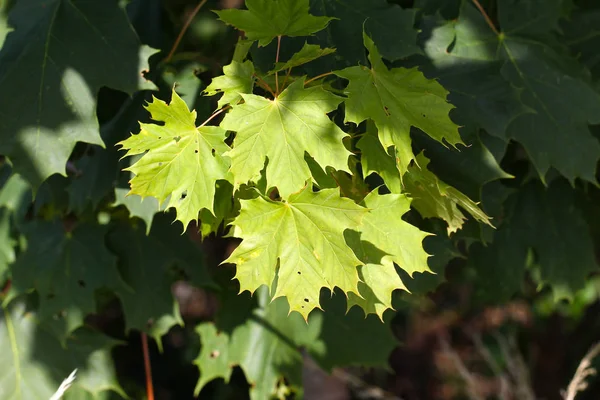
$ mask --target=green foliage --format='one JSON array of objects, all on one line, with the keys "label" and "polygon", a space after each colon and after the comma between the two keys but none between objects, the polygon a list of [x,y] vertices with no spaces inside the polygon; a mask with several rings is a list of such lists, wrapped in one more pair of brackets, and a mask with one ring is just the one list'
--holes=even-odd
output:
[{"label": "green foliage", "polygon": [[[175,53],[169,48],[180,29],[166,3],[88,0],[22,0],[0,3],[0,298],[4,312],[0,320],[0,382],[0,397],[15,399],[48,398],[73,368],[80,370],[71,398],[140,397],[135,387],[122,386],[109,352],[118,342],[101,331],[120,337],[143,331],[163,350],[163,339],[174,327],[197,334],[184,352],[200,371],[195,393],[210,392],[216,378],[235,386],[234,367],[241,367],[253,399],[302,395],[302,367],[311,360],[326,371],[354,364],[383,368],[396,342],[390,324],[402,299],[420,299],[445,281],[445,265],[454,260],[462,270],[446,285],[471,285],[474,305],[503,302],[516,296],[583,302],[590,290],[588,276],[598,272],[598,183],[600,92],[597,50],[600,7],[582,2],[529,0],[484,1],[481,11],[470,1],[419,0],[406,9],[386,0],[246,0],[244,9],[204,10]],[[184,302],[172,285],[181,280],[219,302],[218,310],[186,317]],[[118,328],[102,326],[102,314],[117,308]]]},{"label": "green foliage", "polygon": [[[282,298],[267,304],[268,294],[265,290],[258,292],[259,305],[250,311],[247,319],[242,323],[237,324],[218,318],[216,324],[206,322],[195,329],[202,339],[202,350],[194,362],[200,369],[201,377],[196,388],[197,393],[209,381],[219,376],[229,381],[233,366],[240,365],[252,387],[250,394],[252,399],[264,399],[274,396],[277,388],[283,386],[278,381],[282,374],[288,378],[288,389],[302,394],[302,368],[305,358],[314,358],[326,370],[355,363],[367,366],[384,366],[386,356],[396,344],[391,332],[379,321],[371,317],[366,319],[360,312],[353,312],[343,315],[343,298],[338,294],[326,301],[325,312],[311,314],[308,324],[297,314],[288,315],[288,308]],[[379,337],[375,345],[369,342],[369,337]],[[241,300],[232,300],[230,307]],[[266,368],[255,368],[263,364]],[[248,303],[248,297],[241,297]]]},{"label": "green foliage", "polygon": [[261,46],[266,46],[275,38],[279,36],[306,36],[322,30],[332,18],[324,17],[316,17],[309,14],[309,0],[247,0],[246,5],[249,10],[245,11],[235,9],[218,11],[217,14],[221,20],[245,32],[246,37],[251,40],[258,40]]},{"label": "green foliage", "polygon": [[345,230],[357,228],[368,210],[345,198],[340,197],[338,189],[323,189],[315,194],[309,184],[301,192],[291,195],[287,202],[272,202],[261,197],[251,200],[242,200],[241,212],[233,222],[235,229],[232,235],[245,238],[226,261],[237,264],[236,278],[240,281],[241,290],[253,292],[262,285],[272,287],[274,298],[285,296],[288,300],[291,311],[297,311],[306,319],[312,310],[319,307],[319,294],[322,287],[332,290],[337,286],[345,292],[358,293],[358,272],[356,266],[361,264],[351,249],[345,242],[343,234]]},{"label": "green foliage", "polygon": [[0,99],[2,122],[0,126],[0,152],[13,160],[16,170],[36,186],[55,173],[65,174],[65,165],[77,140],[103,146],[96,118],[96,97],[101,86],[106,86],[132,93],[142,88],[152,87],[140,74],[147,67],[147,60],[153,50],[140,44],[124,13],[115,0],[101,2],[53,0],[45,4],[37,0],[18,1],[10,13],[8,23],[14,30],[6,39],[0,54],[0,92],[4,94]]},{"label": "green foliage", "polygon": [[[95,396],[109,390],[125,395],[115,378],[114,368],[109,351],[119,342],[102,334],[82,327],[74,332],[66,343],[61,343],[48,328],[41,324],[36,314],[29,309],[25,299],[21,298],[12,302],[8,307],[2,306],[3,313],[0,319],[0,344],[4,350],[0,356],[2,367],[0,374],[3,384],[0,393],[6,399],[27,399],[50,398],[57,388],[57,383],[66,377],[76,368],[80,371],[75,386],[86,392]],[[46,361],[41,363],[35,360]]]},{"label": "green foliage", "polygon": [[274,100],[251,94],[242,95],[244,103],[234,107],[225,117],[220,125],[223,129],[237,132],[232,149],[226,155],[231,158],[231,170],[235,187],[251,181],[257,182],[268,158],[265,174],[268,189],[276,186],[282,197],[286,198],[304,187],[307,179],[311,178],[311,172],[304,158],[305,151],[324,168],[329,166],[339,170],[348,170],[347,159],[350,154],[341,141],[347,135],[327,117],[327,113],[335,109],[343,99],[326,91],[321,87],[304,88],[304,80],[300,79],[291,84]]},{"label": "green foliage", "polygon": [[220,128],[211,126],[201,126],[197,128],[195,124],[196,111],[190,112],[184,101],[173,90],[171,105],[156,99],[146,107],[153,119],[164,124],[142,124],[140,133],[118,143],[127,151],[126,156],[145,154],[137,162],[127,169],[136,175],[131,180],[131,194],[136,194],[143,198],[152,196],[162,203],[169,199],[166,208],[173,207],[177,209],[177,219],[186,227],[190,221],[197,220],[199,211],[205,209],[213,212],[216,180],[226,179],[228,164],[228,160],[222,155],[228,148],[224,141],[226,131]]}]

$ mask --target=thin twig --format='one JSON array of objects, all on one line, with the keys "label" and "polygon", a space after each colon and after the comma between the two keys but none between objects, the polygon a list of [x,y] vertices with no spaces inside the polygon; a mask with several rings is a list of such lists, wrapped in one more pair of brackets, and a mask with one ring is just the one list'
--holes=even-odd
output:
[{"label": "thin twig", "polygon": [[500,382],[500,392],[498,396],[501,400],[505,400],[510,398],[510,384],[506,375],[502,369],[498,364],[487,347],[484,344],[480,334],[478,333],[468,333],[468,334],[475,345],[475,347],[486,362],[494,374]]},{"label": "thin twig", "polygon": [[288,79],[290,75],[291,71],[292,68],[288,68],[284,81],[282,85],[282,91],[284,90]]},{"label": "thin twig", "polygon": [[[275,63],[276,65],[279,61],[279,57],[281,44],[281,35],[280,35],[278,36],[277,37],[277,47]],[[279,92],[278,73],[278,71],[277,70],[275,74],[276,88],[276,93],[278,96]]]},{"label": "thin twig", "polygon": [[167,62],[172,58],[182,39],[185,33],[189,27],[194,18],[199,11],[204,5],[208,0],[201,0],[199,4],[195,7],[185,22],[174,43],[169,53],[164,61]]},{"label": "thin twig", "polygon": [[332,72],[328,72],[316,76],[305,81],[304,84],[305,86],[309,83],[318,79],[322,78],[326,76],[331,75],[334,73]]},{"label": "thin twig", "polygon": [[495,34],[499,36],[500,33],[489,16],[481,5],[478,0],[472,0],[474,4],[478,9],[484,18],[487,23]]},{"label": "thin twig", "polygon": [[451,360],[462,378],[465,382],[467,387],[467,394],[471,400],[484,400],[477,392],[476,386],[477,387],[475,379],[469,371],[462,361],[460,357],[451,347],[447,340],[440,335],[439,334],[438,339],[440,346],[443,351]]},{"label": "thin twig", "polygon": [[581,361],[574,376],[568,386],[566,391],[561,396],[566,400],[574,400],[578,392],[584,391],[587,387],[586,378],[597,373],[596,371],[591,365],[592,360],[600,353],[600,342],[593,345]]},{"label": "thin twig", "polygon": [[518,399],[529,400],[535,400],[536,397],[531,384],[529,371],[521,354],[518,350],[517,346],[513,337],[508,340],[498,332],[495,332],[494,335],[499,345],[502,354],[508,366],[507,369],[515,385],[515,394]]},{"label": "thin twig", "polygon": [[213,119],[217,116],[223,112],[227,110],[232,107],[229,105],[228,105],[224,107],[223,108],[216,111],[204,121],[199,127],[203,127],[204,126]]},{"label": "thin twig", "polygon": [[154,395],[152,379],[152,373],[149,354],[148,347],[148,342],[146,333],[142,332],[141,334],[144,363],[145,372],[146,380],[146,384],[147,400],[154,400]]},{"label": "thin twig", "polygon": [[402,400],[399,397],[377,386],[372,385],[366,382],[358,376],[349,372],[349,371],[341,369],[334,369],[332,375],[338,378],[346,384],[354,392],[361,398],[377,399],[398,400]]},{"label": "thin twig", "polygon": [[275,93],[268,83],[267,83],[259,76],[255,73],[252,75],[256,78],[259,85],[260,86],[266,90],[274,97],[276,97]]}]

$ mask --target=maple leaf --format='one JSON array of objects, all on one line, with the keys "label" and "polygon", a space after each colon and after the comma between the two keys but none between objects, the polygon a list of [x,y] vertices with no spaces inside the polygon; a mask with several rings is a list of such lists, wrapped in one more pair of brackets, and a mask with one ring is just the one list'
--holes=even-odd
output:
[{"label": "maple leaf", "polygon": [[345,66],[349,66],[366,63],[363,42],[363,28],[375,42],[385,58],[392,61],[407,57],[421,52],[416,43],[417,31],[414,27],[414,23],[417,12],[416,7],[412,9],[403,8],[396,4],[391,4],[385,0],[355,0],[333,1],[311,0],[311,9],[317,14],[331,16],[335,18],[324,30],[316,35],[321,44],[336,47],[340,57],[339,61]]},{"label": "maple leaf", "polygon": [[[303,356],[299,347],[317,342],[318,329],[311,329],[299,315],[288,315],[288,308],[284,299],[277,299],[253,310],[251,315],[241,315],[243,323],[234,327],[231,333],[218,332],[214,324],[206,322],[196,327],[196,331],[200,336],[202,346],[199,356],[193,361],[200,371],[200,377],[195,390],[196,396],[208,382],[220,376],[228,383],[234,366],[239,365],[245,373],[247,380],[251,383],[250,398],[258,400],[271,398],[275,394],[277,383],[282,375],[289,379],[291,384],[297,387],[302,386],[302,372]],[[235,308],[233,313],[240,314],[239,308]]]},{"label": "maple leaf", "polygon": [[15,263],[11,265],[12,283],[9,300],[34,288],[44,301],[40,301],[39,318],[45,320],[60,319],[65,321],[64,332],[59,333],[65,337],[83,324],[84,316],[96,311],[95,291],[100,288],[119,289],[126,287],[117,270],[116,259],[104,245],[106,227],[85,224],[77,226],[73,232],[66,233],[61,222],[34,221],[22,228],[30,244],[26,250],[18,256]]},{"label": "maple leaf", "polygon": [[114,190],[115,201],[110,205],[113,207],[123,206],[128,210],[130,218],[138,218],[145,222],[146,229],[146,233],[150,232],[152,225],[153,218],[155,214],[161,211],[165,211],[154,197],[141,198],[141,196],[129,194],[129,189],[121,188],[116,187]]},{"label": "maple leaf", "polygon": [[386,185],[392,193],[400,193],[404,192],[413,199],[412,206],[417,209],[423,217],[437,217],[447,221],[449,233],[455,232],[464,225],[465,215],[457,208],[458,204],[462,207],[477,220],[491,226],[490,219],[470,198],[455,188],[441,181],[437,176],[427,169],[429,161],[421,152],[416,158],[416,164],[412,165],[404,176],[404,188],[401,183],[401,173],[398,166],[393,157],[388,154],[375,137],[372,130],[368,130],[357,144],[362,151],[362,160],[363,172],[365,176],[375,172],[382,177]]},{"label": "maple leaf", "polygon": [[131,188],[130,194],[137,194],[143,198],[149,196],[155,197],[161,205],[170,195],[166,208],[174,207],[177,211],[177,220],[181,221],[185,230],[190,221],[197,220],[201,208],[213,212],[215,188],[216,181],[227,177],[228,160],[221,155],[230,148],[224,142],[226,131],[218,127],[210,126],[195,127],[196,111],[190,112],[184,101],[173,91],[170,105],[156,98],[147,107],[153,120],[165,123],[162,125],[141,123],[141,132],[117,144],[128,151],[125,156],[144,154],[137,162],[127,169],[136,175],[130,180]]},{"label": "maple leaf", "polygon": [[[271,398],[276,392],[278,382],[285,378],[291,389],[301,391],[303,371],[316,364],[329,373],[333,368],[357,364],[385,369],[390,351],[397,346],[397,342],[388,326],[371,317],[366,318],[357,308],[345,313],[345,296],[337,292],[330,298],[323,298],[325,312],[312,313],[307,323],[297,314],[288,315],[288,307],[284,299],[277,299],[269,302],[268,291],[260,289],[257,293],[259,307],[247,309],[247,304],[253,301],[246,296],[232,294],[222,300],[229,307],[218,315],[216,323],[204,323],[196,327],[202,344],[200,353],[193,363],[200,369],[200,378],[196,387],[196,395],[211,380],[221,376],[228,383],[234,367],[239,364],[251,386],[249,398],[259,400]],[[310,396],[305,392],[305,398],[318,398],[318,396]],[[237,320],[235,325],[223,321]]]},{"label": "maple leaf", "polygon": [[324,29],[333,18],[325,17],[316,17],[309,14],[309,0],[246,0],[247,10],[240,10],[232,9],[215,11],[221,20],[245,32],[248,39],[253,40],[258,40],[261,46],[266,46],[277,36],[307,36]]},{"label": "maple leaf", "polygon": [[218,93],[223,93],[222,97],[218,100],[218,109],[230,104],[236,105],[241,99],[241,93],[252,93],[254,80],[253,76],[254,72],[254,65],[249,61],[242,62],[232,61],[230,64],[223,67],[224,75],[213,78],[210,85],[205,88],[204,93],[210,97]]},{"label": "maple leaf", "polygon": [[141,72],[149,67],[147,61],[155,50],[142,46],[123,9],[119,6],[117,1],[51,0],[46,2],[32,1],[18,2],[11,8],[8,23],[14,29],[6,38],[0,51],[0,109],[0,153],[9,157],[17,171],[36,188],[53,173],[66,175],[65,165],[77,141],[104,146],[100,136],[96,108],[96,98],[101,87],[108,87],[132,94],[136,90],[155,88],[152,83],[144,79]]},{"label": "maple leaf", "polygon": [[478,221],[491,226],[490,219],[479,207],[475,202],[453,187],[441,181],[437,176],[427,169],[429,161],[421,152],[417,157],[417,164],[410,167],[408,173],[404,176],[405,189],[408,195],[413,198],[412,206],[417,209],[423,217],[435,217],[440,218],[446,221],[448,225],[448,233],[452,233],[461,228],[466,218],[457,206],[461,206],[465,210]]},{"label": "maple leaf", "polygon": [[183,325],[178,306],[172,292],[172,285],[175,279],[171,269],[175,265],[181,270],[186,271],[187,275],[194,277],[194,283],[197,287],[214,286],[202,262],[202,254],[185,236],[180,240],[172,240],[179,237],[176,227],[170,222],[168,215],[162,213],[155,216],[149,235],[142,227],[123,224],[116,227],[108,236],[108,243],[111,249],[119,258],[121,272],[124,280],[129,285],[115,291],[121,300],[125,317],[125,332],[135,329],[147,333],[156,340],[161,348],[161,338],[174,324]]},{"label": "maple leaf", "polygon": [[[575,294],[586,286],[587,277],[598,270],[592,237],[588,233],[590,228],[585,218],[589,218],[581,207],[577,192],[573,191],[565,179],[556,179],[546,188],[538,181],[531,181],[506,201],[507,215],[490,246],[484,247],[475,243],[470,250],[469,263],[478,270],[477,296],[495,302],[507,301],[521,289],[523,278],[528,270],[534,270],[533,277],[541,286],[546,285],[550,286],[554,300],[573,299]],[[534,263],[528,262],[528,254],[532,248],[537,256]]]},{"label": "maple leaf", "polygon": [[323,167],[330,166],[335,169],[348,171],[348,158],[351,153],[343,146],[342,139],[348,135],[328,118],[327,113],[335,109],[343,99],[328,92],[319,86],[305,89],[303,77],[290,85],[275,99],[271,100],[257,95],[243,94],[244,103],[234,107],[224,118],[220,125],[223,129],[237,132],[232,149],[224,155],[231,157],[231,171],[236,189],[240,184],[258,180],[268,157],[266,172],[267,188],[277,187],[281,196],[285,198],[303,188],[307,179],[311,177],[310,169],[304,159],[305,151]]},{"label": "maple leaf", "polygon": [[506,135],[522,143],[543,181],[552,166],[572,182],[578,177],[596,183],[596,164],[600,156],[600,144],[592,134],[588,125],[600,123],[600,95],[590,83],[570,74],[556,61],[558,55],[541,42],[536,43],[527,37],[506,37],[502,42],[503,55],[506,61],[501,71],[503,76],[508,82],[521,91],[520,101],[533,111],[517,118],[509,125]]},{"label": "maple leaf", "polygon": [[498,4],[498,18],[501,22],[504,33],[509,35],[518,34],[530,36],[538,34],[544,34],[552,30],[559,31],[559,19],[564,15],[567,8],[563,0],[507,0]]},{"label": "maple leaf", "polygon": [[32,310],[27,298],[21,297],[12,301],[7,305],[2,305],[0,316],[0,346],[5,350],[0,353],[0,361],[3,366],[0,370],[0,380],[2,384],[0,393],[4,399],[49,399],[65,377],[74,369],[78,369],[78,376],[68,394],[71,395],[77,389],[91,398],[99,398],[108,391],[113,391],[125,398],[125,393],[118,382],[110,350],[121,342],[85,327],[78,329],[64,342],[55,337],[50,330],[38,319],[38,313]]},{"label": "maple leaf", "polygon": [[363,66],[350,67],[334,73],[350,82],[344,92],[349,96],[346,102],[346,121],[358,124],[368,119],[372,119],[378,128],[380,141],[386,149],[394,145],[401,176],[406,172],[409,164],[414,158],[411,146],[410,130],[411,126],[417,127],[442,144],[444,139],[453,145],[462,143],[458,131],[458,126],[451,121],[448,115],[453,106],[446,101],[447,91],[436,81],[427,79],[415,68],[410,69],[400,68],[388,69],[369,35],[363,34],[364,43],[369,53],[370,68]]},{"label": "maple leaf", "polygon": [[262,285],[275,286],[274,279],[277,278],[274,298],[286,296],[290,305],[290,311],[297,311],[306,319],[312,310],[319,307],[319,294],[322,286],[332,290],[337,286],[345,292],[358,293],[357,285],[359,281],[357,266],[362,264],[345,242],[343,232],[357,227],[368,210],[345,198],[341,198],[337,189],[325,189],[313,194],[309,184],[303,190],[290,196],[287,202],[274,202],[261,197],[251,200],[241,200],[241,213],[232,223],[235,227],[233,236],[244,238],[241,243],[226,261],[237,265],[236,277],[240,283],[240,290],[253,292]]},{"label": "maple leaf", "polygon": [[575,12],[571,15],[568,21],[563,21],[561,27],[564,32],[566,42],[573,54],[577,56],[579,61],[585,65],[590,71],[594,77],[600,76],[600,63],[598,58],[596,49],[600,48],[600,10],[596,9],[592,10],[587,9]]},{"label": "maple leaf", "polygon": [[427,264],[428,254],[424,251],[422,241],[431,234],[423,232],[416,227],[404,221],[402,217],[410,208],[410,199],[403,195],[397,194],[379,195],[375,189],[364,200],[364,204],[370,211],[363,219],[360,232],[353,232],[349,236],[353,239],[349,243],[357,255],[365,264],[360,267],[361,282],[359,284],[360,297],[350,292],[348,298],[348,309],[355,305],[360,306],[366,314],[375,313],[383,320],[383,313],[388,309],[392,309],[392,292],[397,289],[407,290],[395,268],[394,263],[411,276],[415,272],[431,272]]},{"label": "maple leaf", "polygon": [[293,54],[291,58],[288,61],[279,63],[276,64],[274,69],[268,72],[271,74],[284,70],[289,69],[302,65],[315,60],[321,57],[334,53],[336,49],[330,48],[322,48],[317,45],[305,43],[303,47],[297,52]]},{"label": "maple leaf", "polygon": [[497,35],[490,29],[479,11],[469,2],[462,2],[459,17],[450,21],[442,20],[439,16],[425,17],[420,25],[423,31],[422,36],[427,39],[423,46],[425,53],[431,61],[420,66],[426,76],[437,79],[450,92],[449,99],[457,108],[454,115],[459,123],[465,121],[466,126],[478,125],[493,135],[506,140],[506,130],[511,121],[522,114],[530,110],[519,101],[519,91],[504,80],[500,73],[503,62],[497,58],[498,42]]}]

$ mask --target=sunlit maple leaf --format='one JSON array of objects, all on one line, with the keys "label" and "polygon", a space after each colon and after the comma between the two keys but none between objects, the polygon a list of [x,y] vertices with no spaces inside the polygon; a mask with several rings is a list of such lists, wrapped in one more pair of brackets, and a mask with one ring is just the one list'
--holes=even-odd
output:
[{"label": "sunlit maple leaf", "polygon": [[252,93],[254,66],[250,61],[241,62],[233,61],[230,64],[223,67],[224,75],[213,78],[210,85],[204,91],[206,95],[211,96],[219,93],[223,94],[218,103],[218,107],[221,108],[229,104],[235,104],[241,100],[241,93]]},{"label": "sunlit maple leaf", "polygon": [[322,48],[318,45],[316,45],[305,43],[303,47],[297,52],[293,54],[289,60],[285,62],[281,62],[276,64],[274,69],[268,72],[272,74],[279,71],[285,70],[299,66],[315,60],[321,57],[334,53],[336,49],[330,48]]},{"label": "sunlit maple leaf", "polygon": [[348,171],[348,158],[351,153],[343,146],[342,139],[347,135],[328,118],[327,113],[335,109],[343,99],[319,87],[304,88],[304,79],[300,79],[289,85],[277,98],[272,100],[257,95],[243,94],[244,103],[234,107],[225,117],[220,125],[223,129],[237,131],[232,150],[225,154],[231,158],[231,170],[236,188],[242,184],[259,179],[267,158],[266,176],[267,188],[277,187],[282,197],[286,198],[292,193],[299,191],[312,175],[304,157],[306,151],[323,168],[330,166],[335,169]]},{"label": "sunlit maple leaf", "polygon": [[324,29],[333,18],[325,17],[316,17],[309,14],[309,0],[246,0],[247,10],[228,9],[219,11],[215,11],[221,20],[245,32],[248,39],[253,40],[258,40],[261,46],[267,46],[276,36],[307,36]]},{"label": "sunlit maple leaf", "polygon": [[407,290],[396,270],[394,263],[411,275],[415,272],[430,272],[427,262],[428,255],[423,248],[423,241],[429,234],[420,230],[402,219],[403,215],[409,211],[411,199],[403,195],[395,194],[379,195],[376,191],[372,191],[364,200],[364,204],[370,211],[363,219],[359,232],[351,232],[348,242],[358,256],[365,264],[359,268],[362,282],[359,283],[360,297],[350,292],[348,299],[348,308],[357,305],[364,309],[365,314],[376,313],[383,321],[383,314],[387,309],[391,309],[392,292],[397,289]]},{"label": "sunlit maple leaf", "polygon": [[184,228],[193,220],[197,220],[200,209],[213,210],[216,181],[227,177],[228,160],[222,156],[229,148],[224,142],[226,132],[219,127],[209,126],[195,127],[196,111],[190,112],[184,101],[173,91],[170,105],[156,98],[147,107],[153,120],[164,123],[163,125],[141,123],[141,132],[117,144],[127,151],[126,156],[144,154],[137,162],[127,169],[136,175],[130,180],[131,188],[130,194],[137,194],[143,198],[150,196],[157,198],[161,204],[170,196],[166,208],[174,207],[177,212],[177,219],[183,223]]},{"label": "sunlit maple leaf", "polygon": [[368,35],[364,34],[364,43],[369,53],[370,68],[365,66],[354,66],[335,73],[346,80],[350,82],[345,90],[349,98],[345,101],[346,109],[346,121],[358,124],[368,119],[372,119],[378,128],[380,141],[386,149],[395,145],[396,158],[402,175],[406,172],[409,164],[414,158],[411,146],[410,130],[411,126],[417,127],[434,139],[443,143],[444,139],[452,145],[462,143],[458,130],[458,126],[451,121],[448,115],[453,106],[445,100],[448,93],[437,81],[428,79],[416,68],[409,69],[401,68],[387,69],[374,43]]},{"label": "sunlit maple leaf", "polygon": [[492,226],[490,219],[473,200],[455,188],[443,182],[427,168],[429,161],[422,153],[417,156],[417,164],[410,167],[408,172],[404,177],[405,188],[409,196],[413,198],[412,206],[417,209],[423,217],[435,217],[440,218],[447,222],[448,226],[448,233],[452,233],[461,228],[466,218],[458,206],[465,210],[479,222]]},{"label": "sunlit maple leaf", "polygon": [[275,286],[274,298],[285,296],[290,304],[290,311],[298,311],[306,319],[313,308],[319,308],[319,294],[322,287],[331,289],[338,287],[344,291],[358,293],[357,287],[359,280],[357,266],[362,264],[345,242],[344,230],[356,228],[368,210],[348,199],[340,197],[338,189],[326,189],[313,193],[310,184],[301,191],[290,196],[287,202],[274,202],[261,197],[251,200],[242,200],[241,213],[232,223],[235,227],[233,235],[244,239],[225,262],[237,264],[236,278],[240,281],[240,290],[253,292],[262,285]]}]

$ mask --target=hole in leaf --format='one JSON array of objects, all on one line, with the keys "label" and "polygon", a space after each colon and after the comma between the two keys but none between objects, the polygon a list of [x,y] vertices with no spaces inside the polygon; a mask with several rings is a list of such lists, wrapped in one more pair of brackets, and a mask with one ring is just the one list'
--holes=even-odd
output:
[{"label": "hole in leaf", "polygon": [[181,196],[181,200],[185,199],[187,196],[187,191],[184,191]]},{"label": "hole in leaf", "polygon": [[309,299],[305,298],[304,301],[308,303],[309,301]]},{"label": "hole in leaf", "polygon": [[213,350],[210,354],[210,358],[214,358],[212,359],[219,357],[220,353],[218,350]]},{"label": "hole in leaf", "polygon": [[422,114],[422,115],[425,119],[426,115],[426,114]]},{"label": "hole in leaf", "polygon": [[301,275],[301,271],[297,271],[297,274],[300,275]]},{"label": "hole in leaf", "polygon": [[181,136],[177,136],[175,138],[174,136],[174,140],[176,141],[177,144],[181,139]]},{"label": "hole in leaf", "polygon": [[197,149],[193,151],[196,153],[197,155],[199,151]]},{"label": "hole in leaf", "polygon": [[83,288],[87,287],[86,286],[86,284],[83,280],[79,279],[81,280],[78,280],[78,285]]},{"label": "hole in leaf", "polygon": [[214,150],[216,149],[212,149],[211,152],[211,153],[214,157],[216,151]]},{"label": "hole in leaf", "polygon": [[162,139],[161,135],[160,137],[159,135],[158,139]]}]

